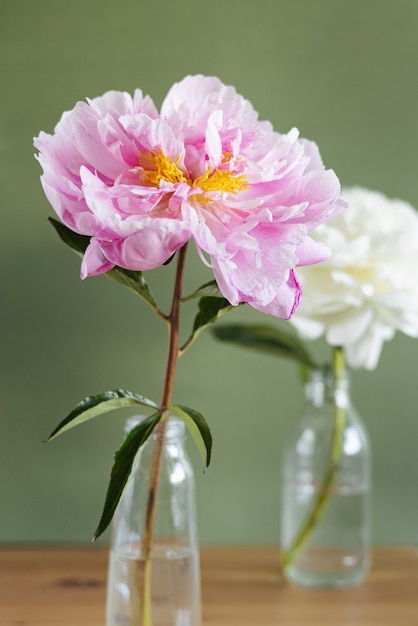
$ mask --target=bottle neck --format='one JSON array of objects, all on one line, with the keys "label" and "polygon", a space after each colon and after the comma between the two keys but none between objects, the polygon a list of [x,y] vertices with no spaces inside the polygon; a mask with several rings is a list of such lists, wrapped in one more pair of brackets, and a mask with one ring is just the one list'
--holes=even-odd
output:
[{"label": "bottle neck", "polygon": [[309,377],[305,387],[305,398],[315,406],[320,406],[326,404],[335,404],[342,407],[347,407],[350,402],[350,384],[348,372],[343,368],[335,372],[329,368],[327,369],[317,369],[309,371]]}]

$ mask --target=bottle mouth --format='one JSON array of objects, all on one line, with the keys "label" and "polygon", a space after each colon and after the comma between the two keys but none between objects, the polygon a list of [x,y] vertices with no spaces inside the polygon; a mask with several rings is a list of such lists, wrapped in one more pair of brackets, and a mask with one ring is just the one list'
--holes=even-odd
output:
[{"label": "bottle mouth", "polygon": [[[183,420],[178,417],[174,415],[169,415],[165,432],[165,436],[168,438],[173,438],[184,437],[185,433],[185,424]],[[142,421],[148,416],[144,415],[133,415],[128,418],[125,423],[124,430],[125,438],[129,433],[134,428]],[[159,435],[154,432],[149,438],[155,438]]]}]

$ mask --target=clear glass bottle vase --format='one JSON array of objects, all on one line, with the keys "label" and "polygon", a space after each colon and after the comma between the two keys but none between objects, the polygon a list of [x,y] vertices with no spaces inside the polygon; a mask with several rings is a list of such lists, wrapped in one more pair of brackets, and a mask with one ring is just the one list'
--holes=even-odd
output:
[{"label": "clear glass bottle vase", "polygon": [[300,419],[294,423],[285,444],[282,477],[282,531],[281,546],[283,569],[285,576],[289,581],[302,586],[315,587],[323,586],[334,587],[350,586],[362,582],[370,566],[370,492],[371,488],[370,447],[367,432],[358,414],[350,400],[348,375],[344,369],[337,372],[312,371],[305,387],[306,406]]},{"label": "clear glass bottle vase", "polygon": [[[193,469],[185,449],[185,426],[183,421],[174,417],[169,417],[164,435],[155,510],[151,554],[149,559],[144,559],[144,543],[151,470],[153,454],[161,433],[157,429],[142,447],[137,457],[130,480],[114,515],[110,550],[108,580],[106,616],[106,626],[201,626],[200,569],[195,507],[195,490]],[[125,431],[127,432],[138,423],[138,417],[128,419]],[[150,583],[144,582],[147,576]]]}]

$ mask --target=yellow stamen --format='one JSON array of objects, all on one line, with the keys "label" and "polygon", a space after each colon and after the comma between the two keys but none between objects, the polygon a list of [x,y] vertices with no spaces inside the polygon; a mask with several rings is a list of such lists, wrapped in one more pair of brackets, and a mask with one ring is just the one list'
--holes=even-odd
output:
[{"label": "yellow stamen", "polygon": [[180,156],[174,162],[168,158],[161,149],[158,152],[152,152],[142,153],[139,158],[140,176],[141,184],[159,188],[161,180],[173,183],[184,182],[188,182],[183,173],[179,168]]},{"label": "yellow stamen", "polygon": [[226,163],[230,161],[233,156],[233,153],[229,151],[223,153],[222,163]]},{"label": "yellow stamen", "polygon": [[246,178],[244,175],[238,176],[234,176],[233,173],[228,170],[215,169],[213,172],[209,167],[206,172],[197,178],[192,183],[192,187],[200,187],[205,192],[218,191],[236,194],[240,191],[248,188],[248,184],[246,182]]},{"label": "yellow stamen", "polygon": [[[192,187],[198,187],[204,192],[227,192],[236,194],[240,191],[248,188],[247,180],[245,175],[235,175],[230,170],[224,169],[216,169],[212,170],[209,166],[205,173],[193,180],[186,177],[179,167],[180,157],[173,161],[168,158],[161,148],[157,152],[149,151],[145,153],[141,153],[138,160],[139,165],[138,170],[141,184],[159,188],[161,180],[173,183],[186,182]],[[233,154],[225,152],[222,163],[227,163]],[[196,194],[200,201],[209,202],[210,199],[201,194]]]}]

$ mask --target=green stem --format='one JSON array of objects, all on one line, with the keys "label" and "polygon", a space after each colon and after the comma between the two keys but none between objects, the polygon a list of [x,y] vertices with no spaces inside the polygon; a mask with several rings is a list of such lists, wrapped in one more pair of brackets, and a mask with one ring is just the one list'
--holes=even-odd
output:
[{"label": "green stem", "polygon": [[[162,455],[168,415],[164,415],[157,428],[158,434],[155,441],[151,466],[150,479],[146,509],[145,528],[143,543],[143,571],[142,584],[140,590],[140,608],[142,621],[136,622],[142,626],[152,626],[151,601],[151,559],[158,488]],[[179,355],[179,332],[181,296],[187,249],[187,242],[178,252],[177,266],[170,313],[167,317],[169,325],[169,345],[164,386],[161,404],[161,410],[170,405],[174,386],[174,381],[177,362]]]},{"label": "green stem", "polygon": [[[335,404],[335,418],[333,438],[331,444],[330,456],[329,463],[311,510],[306,517],[297,533],[295,535],[289,547],[282,553],[282,565],[284,569],[290,566],[294,560],[304,547],[309,541],[317,525],[320,521],[332,496],[332,488],[338,473],[341,455],[345,425],[345,407],[341,406],[337,398]],[[337,390],[344,374],[344,353],[341,347],[334,348],[333,368],[335,387]]]}]

